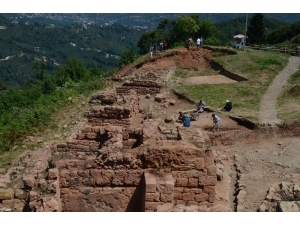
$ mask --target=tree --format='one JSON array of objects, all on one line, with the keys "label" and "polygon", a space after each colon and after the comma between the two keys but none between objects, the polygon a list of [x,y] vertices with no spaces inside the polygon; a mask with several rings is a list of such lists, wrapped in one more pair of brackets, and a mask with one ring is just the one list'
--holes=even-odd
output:
[{"label": "tree", "polygon": [[219,34],[219,30],[217,28],[212,22],[210,19],[206,19],[200,22],[200,28],[198,32],[198,36],[202,37],[204,40],[209,38],[213,38]]},{"label": "tree", "polygon": [[255,13],[251,18],[247,33],[248,37],[249,43],[254,44],[260,44],[264,43],[265,33],[266,28],[263,14],[259,13]]},{"label": "tree", "polygon": [[121,67],[125,65],[127,65],[131,63],[133,63],[136,58],[136,55],[134,47],[132,47],[130,48],[125,50],[122,54],[120,60],[119,67]]},{"label": "tree", "polygon": [[199,26],[195,20],[195,19],[192,18],[185,15],[183,15],[179,17],[179,19],[174,21],[173,30],[175,36],[177,40],[177,42],[183,42],[187,41],[189,37],[190,37],[199,30]]},{"label": "tree", "polygon": [[143,33],[137,44],[138,47],[140,51],[140,54],[145,54],[149,52],[150,46],[158,42],[159,40],[159,35],[157,31],[156,30],[152,30],[154,31],[151,31]]}]

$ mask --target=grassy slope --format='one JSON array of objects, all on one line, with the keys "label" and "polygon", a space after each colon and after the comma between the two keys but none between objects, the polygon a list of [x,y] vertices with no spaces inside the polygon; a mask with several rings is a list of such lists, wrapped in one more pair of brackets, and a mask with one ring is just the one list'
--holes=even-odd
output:
[{"label": "grassy slope", "polygon": [[215,56],[214,59],[221,64],[228,70],[249,79],[248,81],[228,84],[213,84],[195,85],[187,87],[183,85],[176,90],[189,96],[196,101],[202,99],[215,110],[217,110],[217,106],[225,106],[225,100],[228,99],[232,101],[234,108],[230,115],[238,116],[242,116],[258,121],[259,104],[261,99],[267,88],[274,78],[287,64],[289,55],[268,51],[259,51],[250,49],[245,51],[237,51],[236,55]]},{"label": "grassy slope", "polygon": [[279,98],[278,99],[278,117],[285,122],[291,122],[289,121],[299,120],[300,116],[300,67],[298,71],[291,76],[289,80],[287,85],[284,88]]}]

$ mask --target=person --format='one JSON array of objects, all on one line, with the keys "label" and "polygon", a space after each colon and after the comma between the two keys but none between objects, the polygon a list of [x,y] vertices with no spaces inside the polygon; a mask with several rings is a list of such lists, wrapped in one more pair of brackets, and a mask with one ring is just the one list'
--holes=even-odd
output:
[{"label": "person", "polygon": [[160,44],[160,50],[163,51],[163,41],[161,41]]},{"label": "person", "polygon": [[198,36],[197,43],[197,49],[200,50],[201,46],[201,40]]},{"label": "person", "polygon": [[226,104],[224,108],[224,111],[230,112],[232,109],[232,103],[228,100],[226,100]]},{"label": "person", "polygon": [[156,44],[154,44],[153,47],[153,55],[157,54],[156,53]]},{"label": "person", "polygon": [[285,44],[284,48],[284,52],[286,52],[287,46]]},{"label": "person", "polygon": [[186,114],[184,117],[184,122],[183,126],[186,127],[190,127],[190,119]]},{"label": "person", "polygon": [[221,121],[219,117],[217,115],[213,114],[212,113],[213,123],[213,132],[214,132],[216,131],[214,130],[219,131],[220,125],[220,121]]},{"label": "person", "polygon": [[202,100],[200,100],[198,104],[198,106],[197,113],[201,113],[204,112],[205,108],[205,102]]},{"label": "person", "polygon": [[153,47],[151,45],[150,50],[150,58],[152,58],[153,54]]},{"label": "person", "polygon": [[167,50],[167,43],[164,39],[163,44],[163,50]]}]

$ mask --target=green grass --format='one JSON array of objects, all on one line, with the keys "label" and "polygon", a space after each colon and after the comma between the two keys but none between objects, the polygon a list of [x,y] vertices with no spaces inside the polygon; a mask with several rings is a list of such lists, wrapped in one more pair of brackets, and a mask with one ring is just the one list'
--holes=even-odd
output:
[{"label": "green grass", "polygon": [[[258,117],[259,105],[262,97],[268,87],[274,78],[286,65],[288,61],[288,55],[275,52],[259,51],[250,49],[245,51],[237,51],[237,54],[227,55],[222,55],[218,54],[213,59],[222,65],[228,70],[248,79],[248,81],[226,84],[206,84],[187,86],[179,86],[175,90],[186,95],[197,102],[202,99],[216,111],[218,106],[224,106],[226,98],[227,99],[231,100],[233,104],[233,109],[230,115],[238,116],[242,116],[253,120],[257,123]],[[184,77],[184,74],[180,74],[181,77]],[[179,73],[183,73],[181,69]]]},{"label": "green grass", "polygon": [[281,94],[278,99],[278,116],[282,121],[287,122],[293,121],[295,120],[299,120],[300,116],[300,70],[298,71],[292,75],[288,81],[288,83],[284,88]]}]

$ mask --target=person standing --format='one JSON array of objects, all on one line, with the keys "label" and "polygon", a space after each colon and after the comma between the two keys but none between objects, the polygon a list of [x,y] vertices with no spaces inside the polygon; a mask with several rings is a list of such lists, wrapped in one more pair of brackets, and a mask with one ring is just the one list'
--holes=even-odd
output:
[{"label": "person standing", "polygon": [[160,50],[163,51],[163,41],[161,41],[160,44]]},{"label": "person standing", "polygon": [[150,49],[150,58],[154,57],[153,56],[153,46],[151,46]]},{"label": "person standing", "polygon": [[213,114],[212,113],[213,123],[213,132],[214,132],[216,131],[214,130],[219,131],[220,125],[220,121],[221,121],[219,117],[217,115]]},{"label": "person standing", "polygon": [[197,40],[197,49],[200,50],[201,46],[201,39],[199,37]]},{"label": "person standing", "polygon": [[163,44],[163,49],[166,50],[167,50],[167,43],[164,39]]}]

